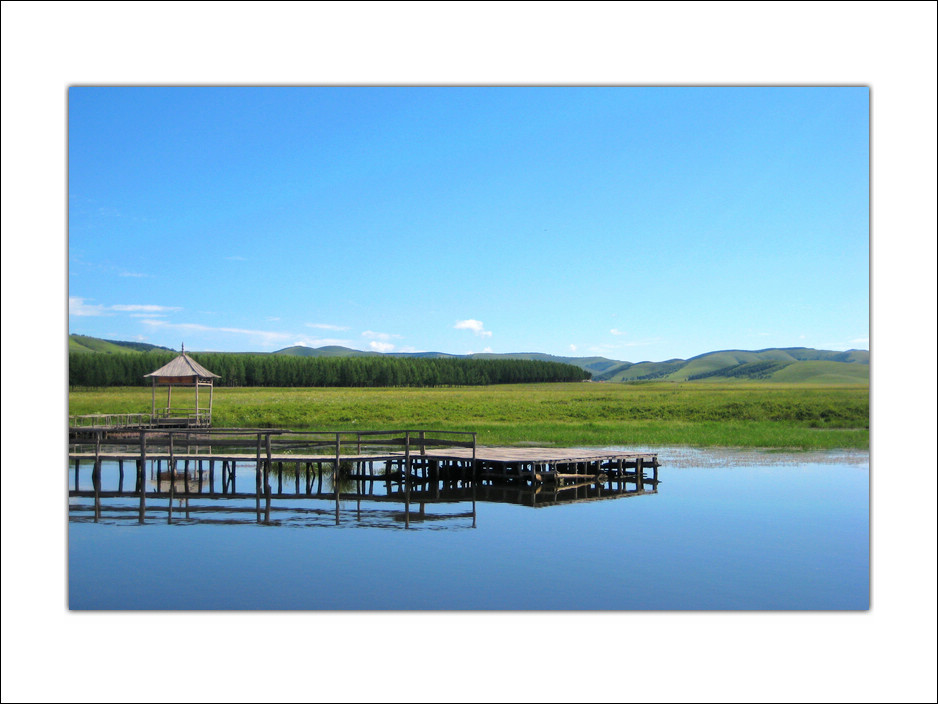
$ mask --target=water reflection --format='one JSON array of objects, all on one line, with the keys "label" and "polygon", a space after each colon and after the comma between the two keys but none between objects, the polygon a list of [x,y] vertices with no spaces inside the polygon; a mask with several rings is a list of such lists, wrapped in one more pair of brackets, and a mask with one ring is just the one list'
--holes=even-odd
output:
[{"label": "water reflection", "polygon": [[133,463],[103,462],[99,471],[73,463],[69,479],[69,518],[71,522],[204,524],[219,525],[261,524],[300,527],[349,526],[391,529],[455,530],[477,528],[479,517],[478,504],[498,503],[540,508],[658,493],[658,467],[645,471],[587,477],[574,481],[538,483],[527,481],[475,482],[467,478],[430,479],[422,477],[407,480],[388,466],[364,469],[340,466],[337,474],[330,465],[316,467],[285,465],[265,471],[251,467],[207,469],[202,467],[169,471],[152,461],[142,476]]}]

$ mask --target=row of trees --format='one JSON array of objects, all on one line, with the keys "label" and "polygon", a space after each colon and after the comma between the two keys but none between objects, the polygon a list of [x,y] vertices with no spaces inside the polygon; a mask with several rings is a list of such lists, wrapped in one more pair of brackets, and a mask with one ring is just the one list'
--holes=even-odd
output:
[{"label": "row of trees", "polygon": [[[251,386],[286,387],[346,386],[355,387],[402,386],[420,387],[580,381],[589,379],[592,374],[576,366],[555,362],[507,359],[428,358],[402,357],[303,357],[297,356],[225,353],[195,353],[190,357],[222,378],[215,380],[215,385],[232,387]],[[165,352],[120,354],[74,353],[69,354],[69,385],[75,387],[144,386],[152,383],[144,376],[172,360],[177,355]]]}]

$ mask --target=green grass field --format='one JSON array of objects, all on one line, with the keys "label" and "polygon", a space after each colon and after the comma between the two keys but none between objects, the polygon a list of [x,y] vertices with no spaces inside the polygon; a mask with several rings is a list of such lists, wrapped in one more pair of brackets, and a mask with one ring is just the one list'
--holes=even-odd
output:
[{"label": "green grass field", "polygon": [[[213,424],[218,427],[276,427],[319,430],[359,430],[425,429],[477,431],[480,444],[529,444],[567,446],[622,445],[676,445],[819,449],[869,449],[869,386],[864,384],[837,385],[740,383],[674,383],[618,384],[587,383],[506,385],[446,388],[225,388],[214,391]],[[69,397],[69,414],[149,412],[151,401],[151,389],[121,387],[99,390],[71,390]],[[173,389],[173,406],[187,406],[184,389]],[[203,390],[199,405],[208,400]],[[166,398],[158,394],[158,404]]]}]

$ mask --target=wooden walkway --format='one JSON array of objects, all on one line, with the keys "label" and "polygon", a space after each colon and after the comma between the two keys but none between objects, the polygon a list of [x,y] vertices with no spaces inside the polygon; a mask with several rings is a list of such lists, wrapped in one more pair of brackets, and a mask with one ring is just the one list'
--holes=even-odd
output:
[{"label": "wooden walkway", "polygon": [[[170,500],[206,496],[202,487],[207,484],[211,496],[216,497],[216,475],[220,474],[220,497],[255,497],[258,515],[269,519],[271,498],[322,496],[324,475],[331,475],[334,488],[347,481],[385,483],[388,496],[395,494],[409,506],[412,494],[421,501],[439,499],[446,491],[471,489],[494,497],[500,489],[524,489],[532,505],[558,503],[567,496],[608,498],[611,494],[644,493],[646,484],[657,489],[659,462],[655,453],[559,448],[477,446],[475,433],[450,431],[300,432],[271,429],[149,430],[121,433],[102,430],[72,429],[68,459],[75,476],[69,497],[89,496],[88,490],[80,490],[81,463],[90,464],[97,518],[101,499],[113,494],[101,487],[101,462],[117,462],[119,469],[119,489],[115,495],[139,497],[140,521],[145,514],[148,493],[147,470],[156,483],[156,496]],[[133,488],[124,491],[124,463],[133,467]],[[246,471],[252,491],[238,493],[237,482]],[[340,497],[348,499],[348,491],[334,490],[337,514]],[[284,493],[284,477],[296,488]]]}]

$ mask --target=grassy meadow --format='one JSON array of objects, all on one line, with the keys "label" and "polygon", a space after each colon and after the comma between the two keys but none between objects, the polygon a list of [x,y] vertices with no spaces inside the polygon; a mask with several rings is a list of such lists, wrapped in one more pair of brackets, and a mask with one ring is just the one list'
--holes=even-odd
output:
[{"label": "grassy meadow", "polygon": [[[217,427],[278,427],[315,430],[360,430],[424,429],[477,431],[479,444],[522,444],[568,446],[704,446],[820,449],[869,449],[869,388],[868,384],[688,383],[659,382],[638,384],[584,383],[525,384],[432,388],[222,388],[214,393],[213,424]],[[150,412],[151,392],[149,388],[117,387],[69,391],[69,414]],[[186,389],[173,389],[173,408],[192,405]],[[200,406],[207,402],[207,392],[201,391]],[[157,394],[157,405],[165,401],[165,392]]]}]

